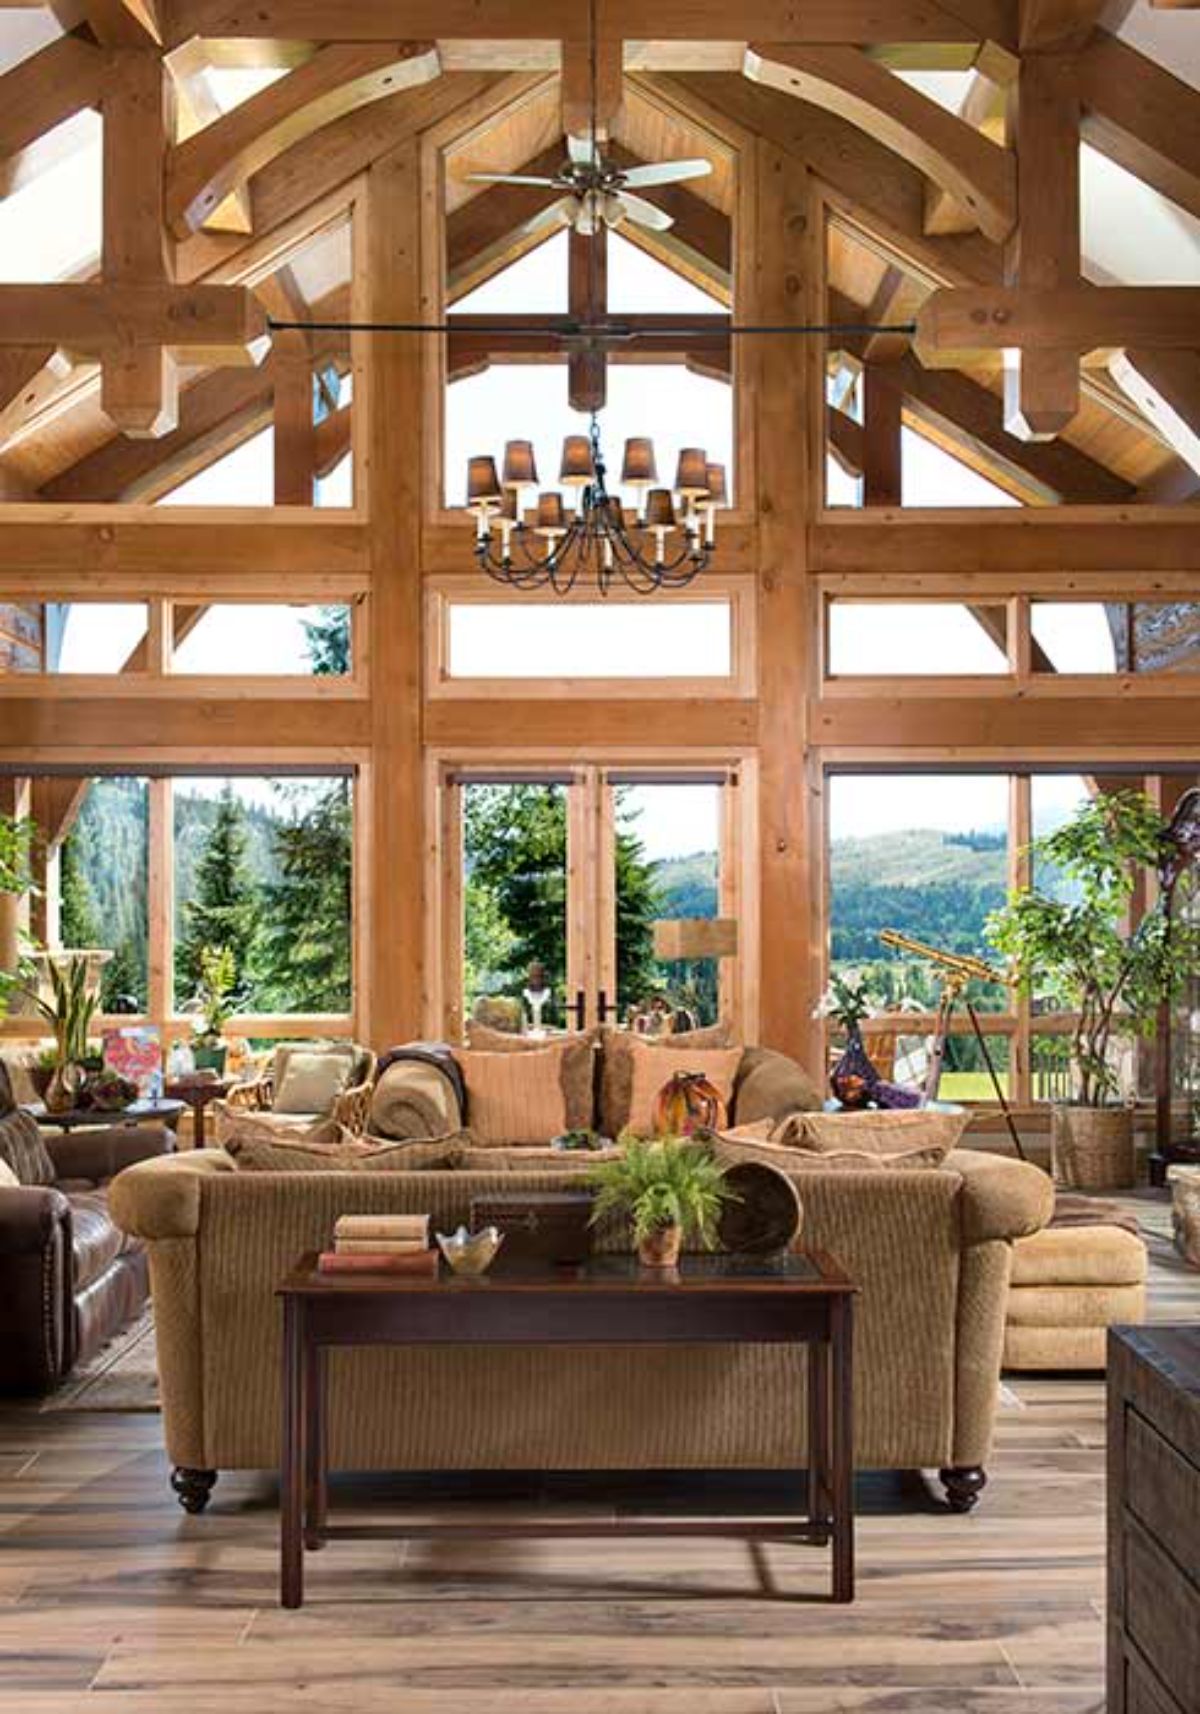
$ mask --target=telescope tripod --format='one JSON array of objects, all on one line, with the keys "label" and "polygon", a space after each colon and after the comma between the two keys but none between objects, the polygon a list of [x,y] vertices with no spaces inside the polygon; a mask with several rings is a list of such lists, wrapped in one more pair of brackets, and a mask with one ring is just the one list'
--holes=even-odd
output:
[{"label": "telescope tripod", "polygon": [[965,1010],[980,1048],[989,1077],[1019,1159],[1025,1161],[1026,1157],[1007,1099],[1000,1082],[976,1009],[963,992],[963,983],[950,979],[944,983],[938,1006],[934,1044],[926,1077],[924,1099],[926,1104],[936,1100],[941,1079],[952,1017],[956,1006],[961,1003]]}]

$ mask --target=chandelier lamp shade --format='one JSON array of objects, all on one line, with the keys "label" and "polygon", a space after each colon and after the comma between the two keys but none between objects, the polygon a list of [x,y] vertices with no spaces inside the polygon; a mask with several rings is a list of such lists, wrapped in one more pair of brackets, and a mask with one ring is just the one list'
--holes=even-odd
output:
[{"label": "chandelier lamp shade", "polygon": [[475,555],[481,567],[495,580],[523,591],[550,587],[558,594],[568,594],[580,578],[593,582],[602,595],[618,583],[641,595],[685,586],[709,565],[715,546],[715,513],[728,504],[724,466],[709,462],[703,448],[685,447],[679,454],[673,489],[660,486],[653,441],[645,436],[626,440],[620,485],[636,495],[636,506],[628,507],[606,487],[606,465],[595,418],[589,434],[570,434],[564,439],[556,489],[541,490],[533,444],[527,440],[508,440],[499,470],[494,456],[473,456],[468,460],[467,505],[475,519]]}]

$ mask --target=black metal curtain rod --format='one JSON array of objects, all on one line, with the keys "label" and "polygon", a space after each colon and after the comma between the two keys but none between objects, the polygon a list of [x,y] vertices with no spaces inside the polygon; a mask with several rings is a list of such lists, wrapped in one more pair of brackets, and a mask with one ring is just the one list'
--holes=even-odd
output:
[{"label": "black metal curtain rod", "polygon": [[413,335],[491,334],[503,336],[534,336],[541,333],[568,339],[701,339],[734,336],[797,335],[863,335],[886,334],[915,335],[917,323],[877,323],[733,324],[723,328],[657,326],[642,329],[617,322],[593,324],[564,320],[516,324],[488,323],[486,327],[445,323],[411,323],[362,321],[284,320],[268,317],[268,330]]}]

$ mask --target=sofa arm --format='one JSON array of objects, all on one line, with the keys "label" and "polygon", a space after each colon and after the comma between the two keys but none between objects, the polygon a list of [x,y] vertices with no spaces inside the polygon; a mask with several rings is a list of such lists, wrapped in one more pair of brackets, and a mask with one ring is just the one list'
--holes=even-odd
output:
[{"label": "sofa arm", "polygon": [[106,1182],[128,1166],[145,1159],[165,1156],[173,1149],[173,1139],[166,1127],[154,1125],[129,1125],[45,1137],[46,1146],[54,1162],[58,1178],[62,1180],[89,1180],[95,1183]]},{"label": "sofa arm", "polygon": [[70,1202],[58,1191],[49,1187],[4,1187],[0,1187],[0,1391],[9,1396],[44,1393],[56,1385],[70,1364],[73,1327]]},{"label": "sofa arm", "polygon": [[203,1149],[145,1160],[126,1168],[113,1180],[108,1193],[108,1207],[116,1224],[128,1234],[150,1240],[195,1236],[199,1226],[201,1183],[204,1177],[237,1170],[234,1160],[222,1149]]},{"label": "sofa arm", "polygon": [[997,1240],[1009,1241],[1035,1233],[1051,1221],[1054,1205],[1054,1183],[1048,1174],[1030,1163],[975,1150],[961,1149],[950,1152],[944,1166],[962,1177],[962,1228],[965,1243],[974,1244]]}]

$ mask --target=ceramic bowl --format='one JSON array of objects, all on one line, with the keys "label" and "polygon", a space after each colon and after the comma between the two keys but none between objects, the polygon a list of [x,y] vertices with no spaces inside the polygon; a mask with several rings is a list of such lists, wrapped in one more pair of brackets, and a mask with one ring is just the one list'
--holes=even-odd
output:
[{"label": "ceramic bowl", "polygon": [[460,1226],[453,1235],[436,1234],[437,1242],[443,1256],[454,1272],[466,1276],[480,1276],[487,1271],[499,1249],[504,1235],[493,1225],[471,1235],[464,1226]]}]

